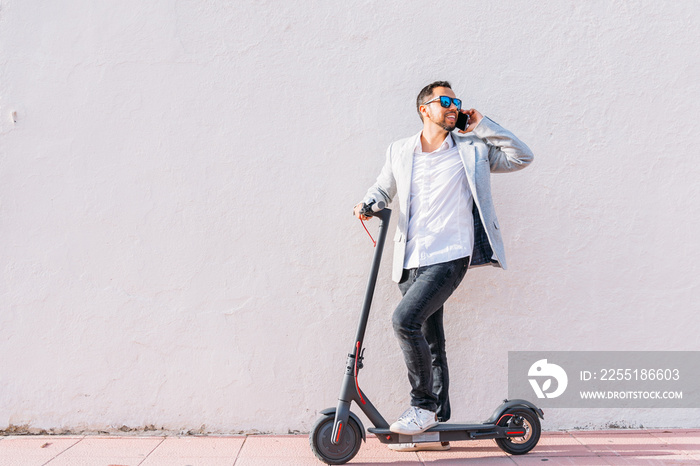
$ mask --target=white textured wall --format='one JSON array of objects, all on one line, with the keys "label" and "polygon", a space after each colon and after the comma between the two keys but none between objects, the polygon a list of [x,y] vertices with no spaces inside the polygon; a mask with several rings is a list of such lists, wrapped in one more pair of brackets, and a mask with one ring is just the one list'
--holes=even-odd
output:
[{"label": "white textured wall", "polygon": [[[508,252],[510,270],[472,270],[449,306],[447,318],[455,419],[484,419],[507,393],[507,350],[697,350],[700,325],[700,202],[699,125],[700,77],[698,36],[700,3],[693,1],[494,2],[350,1],[0,1],[0,430],[12,425],[33,429],[108,430],[125,426],[213,432],[309,430],[319,410],[335,404],[346,354],[351,346],[371,251],[369,240],[350,212],[380,170],[387,144],[421,128],[412,102],[423,84],[447,78],[465,102],[513,131],[533,148],[536,162],[522,173],[493,176],[494,194]],[[397,416],[409,399],[403,364],[390,327],[390,315],[399,296],[384,266],[368,335],[363,387],[388,417]],[[619,426],[698,427],[698,410],[549,410],[543,428]]]}]

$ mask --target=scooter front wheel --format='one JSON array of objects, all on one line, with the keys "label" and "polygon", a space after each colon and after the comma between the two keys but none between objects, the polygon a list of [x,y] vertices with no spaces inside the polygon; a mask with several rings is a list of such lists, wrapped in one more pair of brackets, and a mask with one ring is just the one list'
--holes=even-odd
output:
[{"label": "scooter front wheel", "polygon": [[527,453],[535,447],[539,440],[541,431],[541,426],[537,414],[528,408],[522,407],[510,408],[505,412],[498,424],[500,426],[507,426],[516,429],[521,429],[525,430],[525,434],[521,437],[502,438],[494,439],[502,450],[513,455],[518,455]]},{"label": "scooter front wheel", "polygon": [[337,465],[346,463],[352,459],[360,449],[363,438],[361,429],[355,420],[349,416],[346,427],[342,429],[340,441],[334,445],[331,441],[334,424],[335,416],[332,414],[323,416],[317,420],[310,434],[310,443],[312,451],[318,459],[328,464]]}]

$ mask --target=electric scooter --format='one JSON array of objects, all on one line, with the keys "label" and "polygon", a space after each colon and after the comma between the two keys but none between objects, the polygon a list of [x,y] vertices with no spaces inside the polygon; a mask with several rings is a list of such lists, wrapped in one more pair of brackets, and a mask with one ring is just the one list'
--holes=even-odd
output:
[{"label": "electric scooter", "polygon": [[353,401],[374,425],[367,430],[376,436],[382,444],[437,442],[488,439],[494,439],[501,450],[514,455],[525,454],[534,448],[539,440],[541,429],[539,418],[544,418],[543,411],[528,401],[517,399],[504,401],[484,423],[465,424],[441,423],[418,435],[405,435],[391,432],[388,424],[360,388],[358,382],[358,372],[363,366],[364,353],[363,342],[390,218],[391,212],[381,201],[363,207],[363,215],[380,218],[379,231],[362,310],[352,352],[348,355],[337,407],[323,410],[310,433],[310,446],[316,457],[327,464],[345,464],[355,456],[366,439],[365,429],[359,417],[349,410]]}]

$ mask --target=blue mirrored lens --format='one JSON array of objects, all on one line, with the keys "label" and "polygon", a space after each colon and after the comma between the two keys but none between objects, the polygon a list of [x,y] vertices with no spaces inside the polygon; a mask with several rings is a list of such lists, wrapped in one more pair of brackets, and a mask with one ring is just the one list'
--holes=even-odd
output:
[{"label": "blue mirrored lens", "polygon": [[461,110],[461,100],[456,98],[451,98],[447,96],[441,96],[440,98],[440,102],[441,106],[445,108],[449,108],[450,107],[453,102],[459,111],[460,108]]}]

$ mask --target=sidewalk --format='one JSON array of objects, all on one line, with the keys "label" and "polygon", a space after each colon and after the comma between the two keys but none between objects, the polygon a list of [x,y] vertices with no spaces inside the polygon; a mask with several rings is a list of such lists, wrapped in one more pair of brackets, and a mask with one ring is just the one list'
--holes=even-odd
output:
[{"label": "sidewalk", "polygon": [[[0,437],[0,466],[57,466],[61,465],[80,466],[217,466],[221,465],[250,466],[323,465],[312,455],[307,435],[288,435],[282,436],[251,435],[247,436],[157,437],[101,436],[14,436]],[[509,456],[502,452],[492,440],[453,443],[452,450],[445,452],[400,453],[389,450],[370,435],[358,454],[349,464],[440,465],[645,465],[700,465],[700,429],[678,429],[674,430],[633,430],[544,432],[537,447],[530,453],[522,456]]]}]

